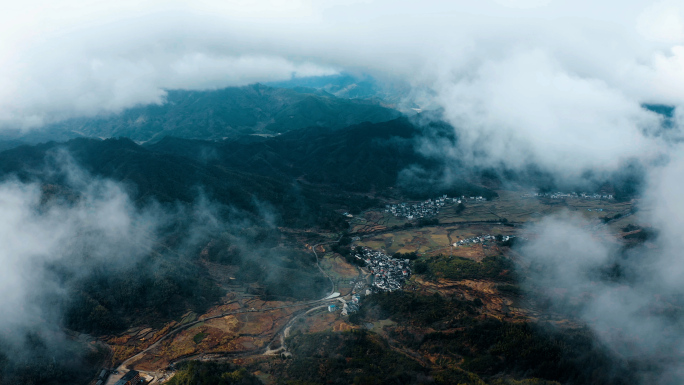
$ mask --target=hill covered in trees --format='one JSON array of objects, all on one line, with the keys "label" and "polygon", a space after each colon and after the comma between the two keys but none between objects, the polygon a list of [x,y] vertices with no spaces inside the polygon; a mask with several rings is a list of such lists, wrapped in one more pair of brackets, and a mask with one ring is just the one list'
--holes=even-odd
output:
[{"label": "hill covered in trees", "polygon": [[210,200],[226,206],[254,213],[260,211],[262,202],[272,206],[282,224],[295,227],[305,227],[318,226],[330,229],[338,229],[346,226],[342,216],[325,207],[329,203],[349,202],[350,205],[365,208],[374,202],[366,198],[322,194],[315,189],[288,178],[276,175],[266,176],[248,172],[249,168],[229,167],[219,164],[210,164],[178,155],[152,151],[141,146],[128,139],[74,139],[65,143],[52,142],[35,146],[23,146],[0,153],[0,175],[6,178],[15,177],[27,181],[35,181],[68,189],[66,178],[69,170],[64,169],[65,159],[96,177],[106,178],[121,182],[127,185],[134,200],[142,204],[151,200],[171,204],[175,202],[192,202],[203,196]]},{"label": "hill covered in trees", "polygon": [[137,141],[155,141],[167,136],[201,139],[222,139],[254,134],[273,135],[311,126],[337,129],[364,122],[380,122],[390,120],[400,116],[399,112],[373,101],[339,98],[327,92],[308,88],[289,89],[268,87],[260,84],[205,91],[168,90],[165,102],[159,105],[153,104],[126,109],[118,114],[103,116],[75,118],[50,125],[41,130],[21,135],[26,142],[39,142],[47,139],[62,140],[75,137],[127,137]]},{"label": "hill covered in trees", "polygon": [[[150,150],[163,153],[180,155],[210,164],[245,170],[262,175],[295,178],[314,184],[326,185],[335,189],[360,193],[376,192],[381,194],[404,195],[412,197],[433,196],[441,192],[453,195],[474,194],[492,197],[496,194],[465,179],[451,183],[448,187],[443,186],[439,175],[440,161],[425,156],[416,149],[416,140],[421,136],[422,128],[406,118],[400,118],[379,123],[363,123],[338,130],[322,130],[318,128],[309,128],[292,131],[274,138],[258,139],[241,139],[217,142],[189,140],[169,137],[148,146]],[[452,127],[442,124],[434,124],[430,127],[455,141]],[[405,173],[410,169],[427,170],[426,175],[419,177]]]}]

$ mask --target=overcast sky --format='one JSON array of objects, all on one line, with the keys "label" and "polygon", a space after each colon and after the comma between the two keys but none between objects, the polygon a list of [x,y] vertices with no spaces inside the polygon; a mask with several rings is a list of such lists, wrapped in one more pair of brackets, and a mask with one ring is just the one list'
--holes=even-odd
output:
[{"label": "overcast sky", "polygon": [[6,3],[0,16],[0,127],[34,127],[69,117],[114,112],[138,104],[163,102],[166,89],[206,89],[306,76],[330,74],[346,70],[365,72],[380,78],[407,82],[430,97],[419,102],[445,108],[447,119],[463,131],[459,157],[468,156],[462,148],[479,147],[488,162],[503,162],[516,166],[534,162],[547,164],[550,170],[577,174],[587,168],[615,168],[626,157],[650,159],[663,150],[661,141],[645,134],[658,125],[658,116],[639,107],[643,103],[684,104],[684,12],[681,2],[500,0],[480,1],[296,1],[41,1]]}]

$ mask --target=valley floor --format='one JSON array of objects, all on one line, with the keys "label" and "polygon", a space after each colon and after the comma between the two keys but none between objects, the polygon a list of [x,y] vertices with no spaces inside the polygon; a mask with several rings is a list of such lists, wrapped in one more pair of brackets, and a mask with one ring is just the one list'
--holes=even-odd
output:
[{"label": "valley floor", "polygon": [[[425,375],[438,383],[448,383],[448,376],[470,378],[467,383],[480,383],[491,374],[472,363],[484,354],[475,348],[468,352],[460,345],[438,347],[428,340],[436,333],[442,335],[467,333],[468,328],[494,320],[501,323],[526,325],[530,322],[546,322],[570,330],[581,330],[581,325],[539,307],[525,298],[516,284],[511,269],[518,256],[505,241],[519,235],[525,224],[553,213],[567,212],[589,217],[597,237],[616,237],[632,220],[633,203],[610,200],[527,198],[516,192],[499,191],[499,198],[488,201],[464,201],[466,207],[457,212],[456,204],[445,205],[429,224],[399,218],[381,208],[369,210],[351,219],[350,243],[346,250],[355,250],[360,247],[402,257],[411,255],[414,273],[403,286],[399,313],[382,302],[382,294],[371,294],[374,278],[369,268],[353,265],[353,257],[345,256],[336,244],[341,238],[327,235],[328,240],[304,245],[315,257],[320,270],[331,283],[331,290],[324,298],[308,301],[265,301],[237,286],[233,287],[218,305],[201,314],[190,313],[159,328],[135,328],[105,340],[113,352],[112,363],[116,370],[106,383],[112,385],[129,369],[138,370],[152,384],[167,382],[183,363],[190,360],[228,362],[245,367],[265,383],[282,383],[283,378],[299,379],[293,368],[299,361],[311,357],[299,357],[306,336],[329,338],[326,333],[370,333],[373,344],[380,344],[397,356],[395,360],[408,360],[417,365],[416,373],[427,370]],[[435,295],[441,302],[426,316],[420,301],[434,301]],[[518,376],[516,371],[509,372],[501,380]],[[353,303],[355,311],[346,312]]]}]

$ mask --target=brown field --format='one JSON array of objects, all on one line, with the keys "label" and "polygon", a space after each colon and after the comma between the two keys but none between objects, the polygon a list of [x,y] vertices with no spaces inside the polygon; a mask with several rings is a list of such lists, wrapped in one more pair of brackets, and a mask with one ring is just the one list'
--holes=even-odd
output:
[{"label": "brown field", "polygon": [[[500,197],[491,201],[481,202],[466,202],[466,210],[460,215],[455,215],[455,205],[447,206],[440,214],[439,218],[441,223],[447,223],[469,221],[475,221],[496,220],[505,218],[512,222],[520,222],[535,221],[546,215],[563,211],[576,212],[590,219],[612,216],[618,213],[627,214],[634,203],[629,202],[618,202],[611,200],[574,199],[526,198],[521,198],[521,192],[498,191]],[[595,211],[600,208],[604,211]]]},{"label": "brown field", "polygon": [[376,211],[368,211],[364,213],[364,219],[369,222],[372,223],[376,223],[384,219],[384,216],[382,212]]},{"label": "brown field", "polygon": [[132,328],[117,336],[111,336],[105,340],[112,350],[111,365],[114,366],[128,358],[147,348],[166,334],[170,330],[179,324],[174,321],[168,323],[158,330],[138,328]]},{"label": "brown field", "polygon": [[358,273],[357,269],[346,261],[346,260],[338,255],[328,254],[321,260],[321,267],[329,274],[335,279],[348,279],[356,277]]},{"label": "brown field", "polygon": [[180,332],[167,340],[163,340],[158,346],[149,351],[133,364],[137,368],[143,370],[155,370],[165,367],[174,360],[202,353],[215,353],[246,352],[265,347],[279,330],[286,324],[295,308],[288,308],[261,312],[250,312],[226,316],[202,322]]},{"label": "brown field", "polygon": [[393,326],[397,324],[397,323],[389,319],[384,319],[386,320],[381,320],[374,322],[373,321],[373,326],[369,329],[373,332],[378,333],[383,333],[384,331],[383,329],[387,326]]},{"label": "brown field", "polygon": [[499,250],[492,244],[485,248],[480,245],[455,247],[451,247],[452,243],[468,238],[485,234],[491,234],[514,235],[515,228],[493,223],[472,225],[462,224],[455,224],[451,226],[434,226],[417,229],[410,229],[389,233],[381,234],[361,240],[356,244],[378,250],[382,249],[391,254],[397,252],[405,253],[410,252],[416,252],[424,256],[431,256],[441,254],[467,257],[479,260],[486,256],[500,254]]},{"label": "brown field", "polygon": [[[465,202],[466,210],[460,214],[456,214],[456,204],[449,204],[442,208],[440,213],[437,217],[441,223],[457,223],[477,221],[497,221],[505,218],[513,222],[524,222],[537,220],[544,216],[554,213],[563,211],[576,212],[590,219],[616,215],[617,213],[628,214],[633,204],[632,202],[617,202],[613,200],[568,199],[532,198],[521,198],[521,192],[505,191],[498,191],[499,197],[491,201],[479,202],[472,201]],[[385,228],[404,225],[408,220],[396,217],[379,209],[374,209],[363,213],[351,221],[352,231],[361,233],[381,230]],[[604,211],[595,211],[600,208]]]},{"label": "brown field", "polygon": [[[163,341],[154,349],[145,354],[135,365],[145,370],[165,367],[172,360],[183,356],[201,353],[250,350],[262,347],[287,321],[292,313],[301,308],[290,302],[264,301],[252,296],[243,296],[237,293],[230,293],[225,296],[221,305],[217,305],[201,315],[191,312],[184,314],[179,321],[172,321],[157,330],[150,328],[133,328],[118,336],[112,336],[106,340],[113,350],[112,362],[113,366],[147,348],[176,327],[192,322],[234,311],[248,311],[240,314],[230,315],[198,323],[180,332],[173,337]],[[206,334],[199,343],[195,343],[194,338],[199,333]],[[281,306],[292,306],[281,309],[270,309]]]},{"label": "brown field", "polygon": [[314,333],[328,331],[346,331],[359,328],[358,326],[352,325],[346,322],[340,317],[339,310],[333,312],[329,312],[325,309],[320,310],[312,313],[305,317],[301,318],[294,329],[303,333]]},{"label": "brown field", "polygon": [[384,213],[384,210],[374,209],[363,213],[358,217],[353,218],[350,222],[352,232],[357,232],[361,233],[365,232],[380,231],[393,226],[403,226],[407,221],[406,219],[398,218],[388,213]]},{"label": "brown field", "polygon": [[[441,254],[447,254],[478,259],[501,252],[495,248],[483,248],[479,246],[451,248],[451,244],[459,240],[485,234],[514,235],[519,228],[504,226],[498,221],[505,219],[517,223],[534,221],[551,214],[565,212],[578,214],[588,219],[598,219],[619,214],[626,216],[611,222],[610,227],[614,233],[635,220],[634,216],[629,214],[634,202],[623,202],[579,199],[521,198],[521,192],[499,191],[500,197],[491,201],[479,202],[466,202],[466,210],[459,215],[455,213],[456,205],[452,204],[445,206],[437,217],[441,225],[418,228],[401,229],[363,238],[356,244],[391,253],[400,252],[415,252],[427,256]],[[359,231],[359,235],[395,225],[403,225],[406,221],[384,212],[368,211],[352,222],[354,231]],[[471,223],[487,221],[491,223]]]},{"label": "brown field", "polygon": [[511,298],[501,295],[496,288],[497,283],[486,280],[468,280],[454,281],[440,278],[434,281],[429,281],[418,278],[414,278],[414,282],[416,290],[425,294],[439,293],[446,296],[455,296],[467,300],[473,300],[478,297],[484,304],[483,313],[489,316],[498,318],[517,319],[523,319],[527,317],[527,313],[522,309],[517,307],[515,301]]}]

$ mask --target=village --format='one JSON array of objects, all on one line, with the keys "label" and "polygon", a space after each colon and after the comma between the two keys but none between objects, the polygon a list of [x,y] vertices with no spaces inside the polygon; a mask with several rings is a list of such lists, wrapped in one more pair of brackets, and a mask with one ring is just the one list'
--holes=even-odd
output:
[{"label": "village", "polygon": [[[351,301],[346,301],[343,299],[339,299],[343,302],[341,313],[342,316],[345,316],[355,312],[359,311],[360,307],[360,295],[355,294],[351,296]],[[337,305],[333,304],[327,306],[328,312],[335,312],[337,309]]]},{"label": "village", "polygon": [[614,199],[613,194],[588,194],[583,192],[579,193],[573,192],[567,193],[563,192],[543,193],[536,192],[532,193],[521,194],[521,198],[541,198],[541,197],[553,199],[563,199],[567,198],[580,199],[606,200],[610,200]]},{"label": "village", "polygon": [[472,237],[457,241],[452,244],[453,247],[465,246],[475,244],[480,244],[485,245],[489,242],[493,242],[497,241],[500,242],[504,242],[508,241],[515,236],[501,235],[496,236],[488,234]]},{"label": "village", "polygon": [[486,201],[486,198],[481,196],[473,197],[467,197],[463,196],[455,198],[449,198],[446,194],[434,199],[428,199],[424,202],[412,203],[403,202],[398,204],[385,205],[385,213],[391,213],[396,217],[401,217],[409,220],[423,218],[427,218],[435,216],[439,213],[439,209],[449,203],[459,204],[468,200],[475,201]]},{"label": "village", "polygon": [[373,277],[372,292],[393,291],[401,289],[404,283],[411,276],[410,260],[393,258],[382,252],[372,250],[368,248],[362,248],[362,254],[356,254],[355,257],[365,261],[367,267],[371,272]]}]

